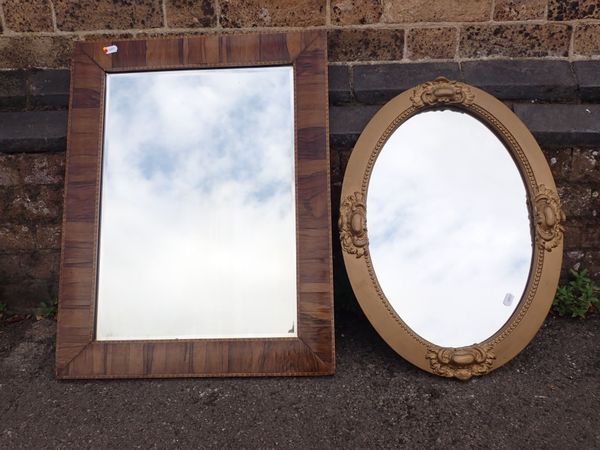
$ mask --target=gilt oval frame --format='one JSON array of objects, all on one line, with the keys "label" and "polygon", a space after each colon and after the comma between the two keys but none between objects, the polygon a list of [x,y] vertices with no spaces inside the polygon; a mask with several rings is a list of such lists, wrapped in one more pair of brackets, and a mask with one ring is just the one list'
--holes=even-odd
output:
[{"label": "gilt oval frame", "polygon": [[[383,339],[401,356],[422,369],[437,375],[465,380],[494,370],[514,358],[531,341],[543,322],[551,306],[558,282],[562,260],[564,215],[550,169],[539,146],[528,129],[512,111],[496,98],[473,86],[441,77],[435,80],[421,84],[397,96],[382,107],[369,122],[358,140],[350,157],[343,181],[338,225],[344,262],[354,292],[363,311]],[[416,114],[425,110],[447,107],[457,109],[470,114],[486,125],[499,137],[511,154],[526,186],[528,207],[531,220],[533,247],[532,263],[528,280],[524,293],[511,317],[500,330],[484,341],[471,346],[456,348],[444,348],[427,341],[413,331],[393,309],[379,285],[369,254],[366,201],[371,174],[376,160],[388,139],[399,126]]]}]

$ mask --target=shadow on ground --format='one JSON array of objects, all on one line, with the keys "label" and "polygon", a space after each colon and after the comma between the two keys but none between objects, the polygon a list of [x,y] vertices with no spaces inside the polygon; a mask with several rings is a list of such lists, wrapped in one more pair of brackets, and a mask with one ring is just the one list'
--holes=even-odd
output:
[{"label": "shadow on ground", "polygon": [[487,376],[462,382],[438,378],[417,370],[387,347],[361,315],[344,314],[337,316],[337,374],[332,377],[308,378],[58,381],[53,376],[55,323],[47,320],[0,325],[0,448],[315,448],[532,448],[600,448],[600,428],[597,423],[600,409],[600,320],[598,316],[582,321],[550,317],[528,348],[511,362]]}]

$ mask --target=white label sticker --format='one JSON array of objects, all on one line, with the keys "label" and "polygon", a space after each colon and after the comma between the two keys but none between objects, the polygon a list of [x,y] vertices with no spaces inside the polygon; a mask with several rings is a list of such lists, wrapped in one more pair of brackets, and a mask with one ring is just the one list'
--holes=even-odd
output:
[{"label": "white label sticker", "polygon": [[118,47],[115,45],[112,45],[104,47],[103,48],[104,53],[108,55],[111,54],[115,53],[118,51]]},{"label": "white label sticker", "polygon": [[507,293],[504,298],[503,303],[506,306],[511,306],[512,303],[514,299],[514,295],[510,293]]}]

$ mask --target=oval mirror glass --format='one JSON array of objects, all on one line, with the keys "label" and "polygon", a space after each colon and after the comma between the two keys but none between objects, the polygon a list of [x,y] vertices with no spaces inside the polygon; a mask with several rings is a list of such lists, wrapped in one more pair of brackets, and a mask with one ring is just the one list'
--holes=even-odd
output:
[{"label": "oval mirror glass", "polygon": [[453,110],[431,110],[414,115],[394,131],[382,149],[374,165],[367,196],[367,215],[370,257],[380,286],[391,306],[408,327],[425,340],[442,347],[463,347],[482,342],[500,330],[514,312],[527,285],[532,260],[532,238],[525,184],[507,148],[489,128],[471,115]]}]

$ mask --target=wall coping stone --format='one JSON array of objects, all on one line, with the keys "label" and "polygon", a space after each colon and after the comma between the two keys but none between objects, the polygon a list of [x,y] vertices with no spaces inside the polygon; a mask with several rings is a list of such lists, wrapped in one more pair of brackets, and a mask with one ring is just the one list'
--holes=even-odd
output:
[{"label": "wall coping stone", "polygon": [[581,104],[577,105],[561,104],[514,104],[514,111],[529,128],[541,145],[552,147],[575,145],[582,146],[600,145],[600,104]]},{"label": "wall coping stone", "polygon": [[41,152],[64,151],[66,147],[67,121],[67,111],[27,111],[25,112],[0,112],[0,153],[35,152]]},{"label": "wall coping stone", "polygon": [[502,100],[540,101],[549,101],[556,102],[577,100],[577,82],[570,63],[566,61],[552,60],[546,61],[524,60],[500,60],[496,61],[473,61],[460,64],[464,82],[471,84],[480,88]]},{"label": "wall coping stone", "polygon": [[393,64],[356,65],[351,67],[353,74],[353,89],[355,98],[359,102],[369,104],[382,104],[406,90],[416,85],[433,79],[439,76],[444,76],[450,79],[462,80],[459,63],[442,63],[430,62],[428,63]]},{"label": "wall coping stone", "polygon": [[579,87],[579,92],[583,101],[600,102],[600,60],[592,60],[590,61],[578,61],[573,64],[574,71],[576,76]]},{"label": "wall coping stone", "polygon": [[[591,102],[600,102],[600,61],[578,61],[572,64],[566,61],[552,60],[492,60],[459,63],[451,62],[424,62],[404,64],[329,65],[330,132],[331,145],[335,148],[351,148],[365,126],[382,104],[412,86],[439,76],[465,81],[482,88],[510,104],[543,145],[600,145],[600,105]],[[66,143],[68,98],[69,94],[69,70],[22,70],[0,71],[0,81],[7,81],[0,90],[0,133],[0,153],[65,151]]]}]

